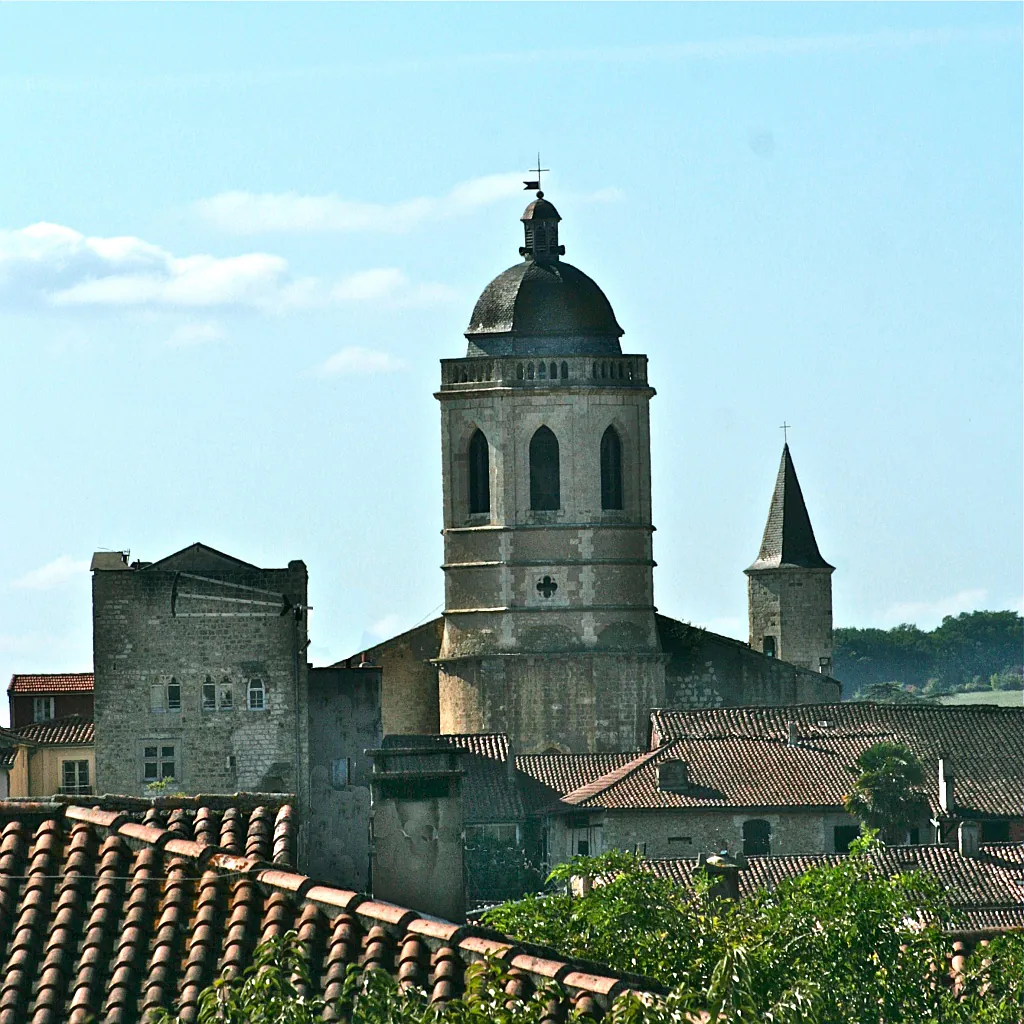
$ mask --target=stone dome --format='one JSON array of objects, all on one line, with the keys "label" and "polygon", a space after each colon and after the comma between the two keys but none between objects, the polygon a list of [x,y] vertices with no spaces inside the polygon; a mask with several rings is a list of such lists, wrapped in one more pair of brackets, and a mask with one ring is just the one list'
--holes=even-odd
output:
[{"label": "stone dome", "polygon": [[466,335],[472,337],[479,335],[510,334],[521,336],[599,336],[617,340],[623,334],[608,300],[598,285],[584,273],[563,261],[542,264],[535,261],[525,261],[507,269],[488,284],[475,305]]}]

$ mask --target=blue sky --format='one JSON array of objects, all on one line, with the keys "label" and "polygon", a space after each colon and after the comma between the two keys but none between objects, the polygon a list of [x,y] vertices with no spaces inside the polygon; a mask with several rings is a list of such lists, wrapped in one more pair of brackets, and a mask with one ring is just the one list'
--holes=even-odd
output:
[{"label": "blue sky", "polygon": [[88,560],[93,549],[126,548],[147,561],[199,540],[263,565],[303,558],[310,568],[312,659],[320,664],[427,618],[442,603],[438,359],[464,353],[463,331],[477,293],[518,256],[523,173],[540,149],[570,260],[603,285],[625,330],[624,349],[650,355],[657,603],[663,612],[744,637],[746,567],[756,555],[781,448],[783,418],[823,555],[833,563],[837,625],[937,624],[941,615],[975,607],[1020,607],[1022,585],[1021,296],[1022,263],[1021,6],[1014,4],[739,4],[167,5],[0,5],[0,374],[5,542],[0,546],[0,673],[88,668],[91,658]]}]

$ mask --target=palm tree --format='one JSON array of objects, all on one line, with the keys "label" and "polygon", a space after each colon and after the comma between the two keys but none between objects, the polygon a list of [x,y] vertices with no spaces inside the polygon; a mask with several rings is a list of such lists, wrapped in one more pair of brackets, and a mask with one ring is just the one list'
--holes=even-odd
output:
[{"label": "palm tree", "polygon": [[868,826],[880,830],[883,840],[891,844],[899,842],[907,825],[927,810],[927,801],[922,789],[924,778],[924,767],[915,753],[905,745],[896,742],[882,741],[867,748],[856,758],[856,766],[849,769],[856,777],[852,790],[843,799],[844,808]]}]

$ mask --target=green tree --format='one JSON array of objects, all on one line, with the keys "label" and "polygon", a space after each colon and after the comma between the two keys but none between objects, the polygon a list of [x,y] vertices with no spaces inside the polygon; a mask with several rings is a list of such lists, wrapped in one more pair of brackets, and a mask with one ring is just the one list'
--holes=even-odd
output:
[{"label": "green tree", "polygon": [[927,810],[928,805],[922,789],[924,778],[924,767],[915,753],[903,744],[884,741],[870,746],[857,757],[855,766],[848,769],[856,777],[851,792],[842,798],[845,809],[869,827],[879,829],[887,842],[896,843],[900,841],[902,831]]}]

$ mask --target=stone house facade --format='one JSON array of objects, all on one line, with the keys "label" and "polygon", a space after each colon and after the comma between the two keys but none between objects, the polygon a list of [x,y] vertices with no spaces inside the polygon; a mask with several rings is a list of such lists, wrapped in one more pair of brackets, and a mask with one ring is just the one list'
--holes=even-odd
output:
[{"label": "stone house facade", "polygon": [[262,569],[198,543],[156,562],[130,564],[120,553],[98,553],[93,560],[93,629],[95,688],[96,785],[99,792],[141,794],[154,783],[188,793],[252,791],[296,793],[303,802],[308,758],[306,630],[306,566],[299,560],[282,569]]},{"label": "stone house facade", "polygon": [[93,715],[93,696],[94,678],[92,672],[79,673],[13,674],[8,687],[10,727],[14,729],[38,723],[75,716],[91,719]]}]

